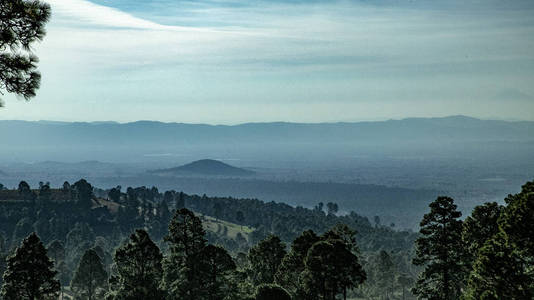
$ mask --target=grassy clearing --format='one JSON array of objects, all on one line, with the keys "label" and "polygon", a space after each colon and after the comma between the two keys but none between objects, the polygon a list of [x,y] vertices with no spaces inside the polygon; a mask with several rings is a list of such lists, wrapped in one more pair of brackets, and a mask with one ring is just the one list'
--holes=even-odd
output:
[{"label": "grassy clearing", "polygon": [[248,241],[249,237],[249,234],[253,232],[254,228],[246,226],[242,226],[237,224],[221,220],[213,218],[214,217],[195,213],[202,219],[204,228],[207,230],[217,233],[217,231],[221,232],[225,225],[227,229],[226,235],[231,238],[235,238],[238,233],[241,233]]}]

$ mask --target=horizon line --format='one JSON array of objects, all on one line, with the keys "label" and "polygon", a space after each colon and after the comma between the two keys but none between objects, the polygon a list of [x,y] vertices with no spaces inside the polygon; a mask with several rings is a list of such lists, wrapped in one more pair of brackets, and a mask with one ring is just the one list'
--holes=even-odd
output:
[{"label": "horizon line", "polygon": [[431,117],[417,116],[413,116],[401,118],[391,118],[377,119],[357,120],[349,121],[345,120],[333,121],[305,122],[298,122],[278,120],[279,121],[262,121],[250,122],[228,123],[200,123],[172,121],[146,120],[141,119],[139,120],[122,122],[120,121],[105,120],[85,121],[70,121],[48,120],[33,120],[11,119],[0,119],[0,122],[17,122],[63,124],[90,124],[94,125],[111,124],[123,125],[147,122],[148,123],[173,124],[192,125],[219,126],[236,126],[258,124],[288,124],[307,125],[338,124],[377,123],[382,122],[399,121],[418,119],[443,119],[460,118],[484,121],[522,122],[534,122],[534,120],[514,119],[500,119],[496,117],[483,118],[470,116],[468,115],[457,114],[455,115],[435,116]]}]

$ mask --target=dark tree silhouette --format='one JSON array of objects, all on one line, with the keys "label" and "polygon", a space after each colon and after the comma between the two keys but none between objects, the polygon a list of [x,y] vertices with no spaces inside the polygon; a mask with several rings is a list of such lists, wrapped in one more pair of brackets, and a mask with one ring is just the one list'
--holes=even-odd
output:
[{"label": "dark tree silhouette", "polygon": [[45,184],[40,185],[38,197],[40,207],[46,209],[48,205],[51,200],[51,191],[49,183]]},{"label": "dark tree silhouette", "polygon": [[339,208],[338,209],[338,204],[332,202],[328,202],[327,205],[327,211],[329,215],[333,215],[337,213]]},{"label": "dark tree silhouette", "polygon": [[499,231],[498,220],[501,214],[503,208],[495,202],[487,203],[475,207],[470,215],[464,220],[463,225],[462,238],[466,247],[466,266],[469,270],[472,264],[476,258],[478,251],[484,246],[485,242],[493,237]]},{"label": "dark tree silhouette", "polygon": [[286,289],[293,297],[305,298],[305,293],[300,280],[301,274],[305,269],[305,259],[309,249],[317,242],[320,241],[320,237],[315,234],[311,229],[303,232],[300,236],[295,239],[292,244],[289,253],[285,255],[280,265],[276,274],[276,282]]},{"label": "dark tree silhouette", "polygon": [[357,256],[351,252],[348,246],[341,239],[328,239],[314,244],[309,250],[305,262],[306,267],[303,276],[303,281],[309,295],[316,295],[325,300],[335,300],[338,294],[342,293],[345,300],[347,296],[347,291],[356,287],[364,282],[366,278],[366,274],[359,262]]},{"label": "dark tree silhouette", "polygon": [[[0,1],[0,95],[4,90],[22,97],[27,100],[35,96],[40,84],[40,74],[37,70],[37,65],[38,59],[31,51],[31,44],[43,38],[45,34],[45,25],[50,16],[50,6],[44,2],[33,0],[31,1],[23,0]],[[2,106],[2,101],[0,101],[0,106]]]},{"label": "dark tree silhouette", "polygon": [[21,181],[18,186],[18,192],[20,196],[23,200],[28,200],[28,196],[31,192],[31,189],[29,185],[26,181]]},{"label": "dark tree silhouette", "polygon": [[208,300],[213,300],[224,299],[226,295],[230,294],[230,287],[228,284],[232,271],[236,270],[236,265],[228,253],[224,248],[218,246],[208,245],[203,250],[201,259],[203,263],[204,283],[203,282],[204,289],[207,293],[206,298]]},{"label": "dark tree silhouette", "polygon": [[159,249],[150,238],[147,232],[143,230],[136,230],[136,232],[130,236],[130,240],[125,244],[116,249],[114,258],[117,274],[111,281],[115,280],[118,289],[114,294],[114,299],[128,300],[141,299],[164,299],[164,292],[159,288],[159,284],[162,277],[163,271],[161,262],[163,257]]},{"label": "dark tree silhouette", "polygon": [[204,275],[202,271],[202,254],[207,242],[201,220],[197,217],[190,210],[183,208],[176,212],[169,225],[169,232],[165,239],[169,244],[170,248],[170,254],[165,258],[163,263],[164,273],[163,285],[169,294],[171,299],[201,299],[205,296],[206,292],[203,288]]},{"label": "dark tree silhouette", "polygon": [[416,257],[412,260],[415,265],[423,266],[424,270],[420,275],[412,292],[422,298],[450,300],[459,298],[462,284],[465,276],[466,271],[463,263],[465,258],[464,253],[464,246],[461,239],[462,223],[459,219],[462,215],[457,209],[453,199],[448,197],[438,197],[435,201],[430,204],[430,213],[425,214],[420,224],[421,228],[420,230],[421,236],[416,241]]},{"label": "dark tree silhouette", "polygon": [[112,188],[108,193],[108,197],[111,201],[119,203],[122,192],[121,194],[121,186],[117,186],[116,188]]},{"label": "dark tree silhouette", "polygon": [[65,194],[66,193],[70,192],[71,186],[69,182],[67,181],[65,181],[62,186],[62,190]]},{"label": "dark tree silhouette", "polygon": [[49,297],[56,298],[59,296],[60,285],[59,281],[55,278],[57,272],[53,270],[54,265],[47,255],[46,250],[42,243],[36,234],[33,233],[28,236],[16,250],[14,255],[8,257],[6,270],[3,276],[4,283],[0,295],[3,300],[26,300],[45,299]]},{"label": "dark tree silhouette", "polygon": [[97,292],[107,284],[107,274],[99,256],[94,250],[90,249],[85,252],[80,261],[78,267],[70,284],[71,288],[79,298],[91,300],[94,299]]},{"label": "dark tree silhouette", "polygon": [[92,204],[93,192],[93,186],[84,179],[81,179],[72,185],[72,188],[74,192],[77,205],[82,210],[87,210],[91,208]]},{"label": "dark tree silhouette", "polygon": [[282,260],[286,254],[285,248],[285,244],[281,242],[280,238],[274,235],[270,235],[249,250],[249,259],[253,275],[253,282],[256,284],[266,283],[264,284],[274,283],[275,275]]}]

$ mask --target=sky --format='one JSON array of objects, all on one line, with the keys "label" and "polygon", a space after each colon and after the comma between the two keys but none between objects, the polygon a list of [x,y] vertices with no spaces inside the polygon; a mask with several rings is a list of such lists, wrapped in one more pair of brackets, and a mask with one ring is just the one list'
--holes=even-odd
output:
[{"label": "sky", "polygon": [[41,87],[36,97],[27,102],[11,95],[3,96],[5,107],[0,108],[0,119],[76,121],[118,121],[155,120],[169,122],[223,124],[278,121],[303,122],[328,122],[397,119],[409,117],[435,117],[461,114],[486,119],[534,120],[534,2],[523,0],[393,0],[313,1],[155,0],[49,0],[53,12],[45,39],[33,48],[40,59]]}]

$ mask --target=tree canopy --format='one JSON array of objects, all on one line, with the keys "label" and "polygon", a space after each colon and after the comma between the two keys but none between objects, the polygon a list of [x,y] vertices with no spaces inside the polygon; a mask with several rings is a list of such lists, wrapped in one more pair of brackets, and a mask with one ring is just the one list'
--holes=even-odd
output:
[{"label": "tree canopy", "polygon": [[120,300],[149,299],[163,299],[164,295],[163,291],[159,287],[160,281],[163,275],[163,271],[161,262],[163,257],[159,249],[150,238],[146,231],[139,229],[130,236],[129,242],[121,246],[116,250],[114,258],[117,274],[114,279],[118,286],[117,290],[114,295],[114,299]]},{"label": "tree canopy", "polygon": [[412,292],[421,298],[451,300],[460,298],[461,292],[461,288],[465,274],[463,244],[461,238],[462,227],[461,214],[457,209],[453,199],[448,197],[438,197],[435,201],[430,204],[430,212],[424,215],[423,219],[420,224],[420,228],[421,237],[416,240],[416,257],[412,260],[415,265],[423,266],[424,270],[420,275]]},{"label": "tree canopy", "polygon": [[107,283],[107,273],[105,270],[100,257],[94,249],[90,249],[85,252],[80,261],[77,269],[70,285],[80,299],[85,299],[90,300],[95,299],[96,293],[103,293],[102,289]]},{"label": "tree canopy", "polygon": [[275,275],[285,255],[286,255],[285,246],[281,241],[279,237],[271,235],[266,238],[250,249],[249,254],[249,260],[253,274],[254,282],[257,284],[269,284],[274,282]]},{"label": "tree canopy", "polygon": [[4,273],[3,278],[4,283],[0,292],[1,298],[5,300],[25,300],[44,299],[48,297],[59,297],[60,283],[55,277],[57,273],[54,269],[54,264],[48,257],[44,246],[36,234],[33,233],[23,240],[21,245],[16,250],[14,254],[7,259],[7,267]]},{"label": "tree canopy", "polygon": [[[27,100],[35,96],[40,84],[41,75],[37,70],[38,58],[32,53],[31,46],[35,41],[42,40],[45,35],[45,25],[49,19],[50,15],[50,6],[42,1],[32,0],[11,0],[9,1],[0,1],[0,95],[3,90],[21,97]],[[0,100],[0,107],[2,103]]]},{"label": "tree canopy", "polygon": [[505,200],[507,205],[501,209],[498,220],[493,219],[492,223],[485,226],[496,232],[484,242],[474,258],[473,267],[468,280],[465,296],[466,299],[532,299],[534,295],[534,270],[533,266],[534,258],[534,238],[532,234],[534,227],[534,182],[528,182],[522,188],[520,193],[508,196]]}]

